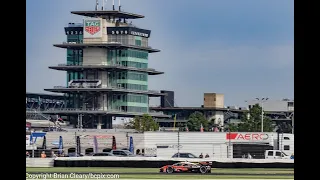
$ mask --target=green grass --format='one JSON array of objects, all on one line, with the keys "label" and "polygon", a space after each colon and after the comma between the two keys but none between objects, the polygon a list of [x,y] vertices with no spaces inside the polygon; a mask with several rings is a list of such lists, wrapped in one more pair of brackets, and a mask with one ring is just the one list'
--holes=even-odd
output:
[{"label": "green grass", "polygon": [[[120,179],[204,179],[263,179],[294,179],[294,174],[293,169],[270,169],[254,168],[232,169],[216,169],[216,168],[212,170],[212,172],[221,173],[243,173],[243,175],[236,175],[238,176],[230,175],[212,175],[190,174],[184,174],[180,175],[174,174],[167,175],[157,174],[120,174]],[[87,167],[68,167],[64,168],[60,167],[53,168],[26,168],[27,173],[38,172],[48,173],[53,172],[80,172],[84,173],[88,172],[97,173],[108,173],[112,174],[123,173],[153,173],[158,172],[159,168],[119,168]],[[267,175],[262,176],[260,175],[246,175],[246,173],[255,174],[253,173],[260,174],[279,174],[277,175],[271,175],[273,176]],[[291,176],[280,176],[284,173],[293,175]]]},{"label": "green grass", "polygon": [[246,175],[240,176],[220,175],[201,175],[197,174],[179,175],[153,175],[130,175],[122,174],[124,175],[120,175],[120,179],[292,179],[295,177],[293,176],[250,176]]},{"label": "green grass", "polygon": [[[136,179],[173,179],[171,180],[178,179],[199,179],[203,180],[207,179],[253,179],[274,179],[272,180],[279,179],[294,179],[294,176],[250,176],[246,175],[240,176],[233,176],[209,175],[201,175],[197,174],[193,175],[189,174],[190,175],[162,175],[158,174],[160,175],[120,175],[120,179],[124,180],[125,179],[131,179],[129,180]],[[48,178],[46,179],[51,179],[49,178]]]},{"label": "green grass", "polygon": [[[31,173],[32,172],[79,172],[87,173],[85,172],[100,173],[140,173],[154,173],[159,171],[159,168],[115,168],[105,167],[107,168],[99,167],[66,167],[68,168],[60,167],[56,167],[52,168],[26,168],[26,171]],[[292,169],[273,169],[251,168],[244,168],[242,169],[212,169],[212,172],[219,173],[241,173],[248,174],[246,173],[255,174],[294,174],[294,170]]]}]

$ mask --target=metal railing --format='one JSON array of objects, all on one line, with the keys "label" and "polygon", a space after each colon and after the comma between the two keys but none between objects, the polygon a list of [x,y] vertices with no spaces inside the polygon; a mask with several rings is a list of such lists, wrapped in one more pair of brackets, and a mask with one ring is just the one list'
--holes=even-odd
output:
[{"label": "metal railing", "polygon": [[93,44],[106,44],[106,45],[108,44],[113,45],[117,44],[118,45],[126,45],[139,48],[147,48],[152,49],[152,47],[150,46],[139,46],[131,44],[124,44],[120,42],[108,41],[92,40],[88,41],[90,40],[86,40],[86,42],[79,43],[75,42],[62,42],[62,44],[84,44],[88,45]]},{"label": "metal railing", "polygon": [[89,66],[87,67],[94,66],[99,66],[112,67],[110,68],[115,67],[115,68],[119,67],[121,68],[124,67],[130,69],[135,69],[144,70],[151,71],[155,71],[155,69],[153,68],[140,68],[128,66],[125,66],[121,64],[115,64],[99,63],[93,64],[83,65],[82,63],[80,64],[76,64],[78,65],[72,64],[58,64],[58,66],[73,66],[78,67]]},{"label": "metal railing", "polygon": [[144,114],[159,115],[164,115],[164,113],[160,111],[149,111],[149,113],[142,112],[138,112],[126,111],[119,109],[107,109],[106,107],[104,111],[102,108],[51,108],[44,111],[51,112],[62,111],[73,112],[77,111],[78,112],[83,112],[87,111],[96,112],[115,113],[131,113]]},{"label": "metal railing", "polygon": [[68,27],[83,27],[83,23],[68,23]]},{"label": "metal railing", "polygon": [[[112,86],[107,86],[105,89],[123,90],[126,90],[134,92],[141,92],[156,93],[160,93],[160,91],[152,90],[140,90],[130,89],[122,87]],[[98,86],[100,87],[96,86],[92,86],[80,87],[82,86],[78,87],[74,87],[58,86],[54,86],[54,89],[66,89],[81,88],[85,89],[86,88],[90,88],[103,89],[105,88]]]},{"label": "metal railing", "polygon": [[41,111],[34,109],[26,108],[26,118],[29,119],[44,120],[50,120],[50,116],[45,114],[41,113]]},{"label": "metal railing", "polygon": [[94,81],[101,82],[101,80],[99,79],[74,79],[69,82],[71,82],[75,81],[88,82],[93,82]]}]

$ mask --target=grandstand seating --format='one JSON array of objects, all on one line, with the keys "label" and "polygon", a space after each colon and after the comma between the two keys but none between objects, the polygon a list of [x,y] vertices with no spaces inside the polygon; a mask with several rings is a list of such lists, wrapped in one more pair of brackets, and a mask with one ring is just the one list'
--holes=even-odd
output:
[{"label": "grandstand seating", "polygon": [[32,110],[27,108],[26,111],[26,119],[42,120],[50,120],[50,115],[48,115],[44,114],[39,111],[35,110]]}]

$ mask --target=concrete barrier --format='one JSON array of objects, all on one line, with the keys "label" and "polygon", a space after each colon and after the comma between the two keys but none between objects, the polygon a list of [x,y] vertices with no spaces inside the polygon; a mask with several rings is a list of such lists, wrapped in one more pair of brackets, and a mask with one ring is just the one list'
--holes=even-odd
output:
[{"label": "concrete barrier", "polygon": [[54,166],[57,167],[125,167],[148,168],[158,168],[165,165],[172,164],[183,161],[195,162],[206,161],[213,162],[212,165],[213,168],[294,168],[294,160],[288,159],[226,159],[228,158],[221,159],[205,158],[207,159],[193,158],[195,159],[177,158],[171,158],[149,157],[111,157],[85,156],[83,157],[59,157],[54,160]]},{"label": "concrete barrier", "polygon": [[26,167],[54,167],[54,158],[26,158]]}]

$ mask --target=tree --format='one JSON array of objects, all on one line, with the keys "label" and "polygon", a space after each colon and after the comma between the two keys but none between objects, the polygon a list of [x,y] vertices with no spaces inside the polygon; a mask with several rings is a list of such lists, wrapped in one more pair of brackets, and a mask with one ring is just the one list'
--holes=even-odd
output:
[{"label": "tree", "polygon": [[190,132],[191,131],[200,131],[201,125],[201,123],[205,131],[208,131],[208,121],[201,112],[194,112],[194,113],[190,115],[188,119],[187,126]]},{"label": "tree", "polygon": [[286,133],[292,133],[292,125],[289,123],[283,122],[279,122],[281,123],[277,123],[277,129],[281,129],[281,132]]},{"label": "tree", "polygon": [[[232,130],[240,132],[261,132],[261,116],[262,108],[258,105],[260,104],[256,104],[248,111],[244,113],[241,119],[241,121],[238,125],[232,124],[229,125],[231,130],[232,132]],[[263,122],[263,131],[266,132],[272,132],[274,129],[274,127],[270,118],[265,116],[264,115]]]},{"label": "tree", "polygon": [[215,124],[215,118],[212,118],[212,119],[208,121],[208,130],[219,126],[220,125]]},{"label": "tree", "polygon": [[126,124],[126,128],[130,129],[134,129],[138,131],[138,132],[151,131],[157,131],[159,128],[159,124],[156,122],[154,120],[150,115],[146,114],[142,115],[144,116],[137,116]]},{"label": "tree", "polygon": [[229,123],[231,124],[228,124],[228,131],[233,132],[237,132],[238,130],[238,124],[233,123]]}]

